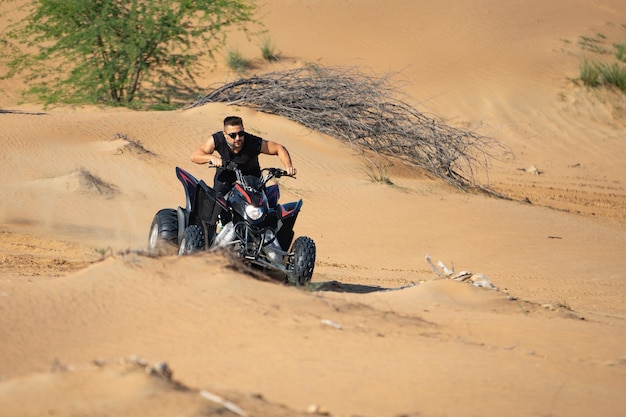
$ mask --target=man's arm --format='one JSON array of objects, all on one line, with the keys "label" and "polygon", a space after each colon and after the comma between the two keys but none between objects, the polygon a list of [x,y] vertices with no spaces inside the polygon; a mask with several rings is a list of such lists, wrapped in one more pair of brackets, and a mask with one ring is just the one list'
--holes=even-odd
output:
[{"label": "man's arm", "polygon": [[208,163],[217,166],[221,166],[222,162],[221,158],[217,158],[213,155],[215,151],[215,145],[214,140],[212,136],[205,143],[199,146],[191,155],[191,161],[198,164],[204,164]]},{"label": "man's arm", "polygon": [[277,155],[281,161],[287,171],[289,175],[296,175],[297,171],[293,166],[290,155],[287,149],[282,145],[278,143],[271,141],[263,140],[261,147],[261,152],[265,154],[272,155]]}]

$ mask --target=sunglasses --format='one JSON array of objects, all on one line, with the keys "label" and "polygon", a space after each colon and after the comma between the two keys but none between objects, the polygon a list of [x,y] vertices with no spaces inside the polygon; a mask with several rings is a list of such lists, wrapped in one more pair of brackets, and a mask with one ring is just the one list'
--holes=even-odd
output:
[{"label": "sunglasses", "polygon": [[242,131],[236,132],[228,133],[228,135],[231,139],[235,139],[238,135],[240,137],[244,137],[245,134],[243,130]]}]

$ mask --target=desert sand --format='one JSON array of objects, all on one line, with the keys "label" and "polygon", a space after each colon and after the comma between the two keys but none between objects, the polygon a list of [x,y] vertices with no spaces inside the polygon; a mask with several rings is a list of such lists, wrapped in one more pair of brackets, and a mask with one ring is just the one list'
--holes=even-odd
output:
[{"label": "desert sand", "polygon": [[[403,89],[419,109],[457,127],[474,129],[509,146],[512,155],[492,161],[486,182],[510,200],[463,192],[391,159],[388,173],[393,185],[371,182],[361,150],[282,118],[224,104],[210,104],[188,110],[141,112],[107,108],[58,106],[46,109],[36,103],[19,102],[20,79],[0,81],[0,167],[0,416],[199,416],[212,415],[291,416],[297,415],[366,416],[623,416],[626,409],[626,143],[626,100],[624,94],[604,89],[590,90],[574,82],[586,53],[578,44],[579,37],[603,35],[608,45],[626,40],[626,4],[617,0],[544,1],[444,0],[438,2],[353,0],[275,0],[262,5],[259,14],[282,59],[269,65],[261,62],[247,75],[313,63],[329,66],[356,66],[380,75],[396,73]],[[243,116],[247,130],[287,145],[298,170],[297,179],[281,178],[282,200],[304,199],[295,234],[311,236],[318,247],[312,290],[287,286],[276,280],[250,274],[218,253],[153,257],[145,255],[149,226],[157,209],[184,205],[184,192],[173,171],[177,165],[200,178],[211,179],[211,171],[188,160],[191,152],[231,114]],[[497,289],[483,288],[435,274],[425,256],[452,269],[485,275]],[[199,81],[208,88],[237,78],[221,61]],[[260,55],[257,41],[234,34],[228,44],[251,58]],[[279,164],[266,156],[263,166]]]}]

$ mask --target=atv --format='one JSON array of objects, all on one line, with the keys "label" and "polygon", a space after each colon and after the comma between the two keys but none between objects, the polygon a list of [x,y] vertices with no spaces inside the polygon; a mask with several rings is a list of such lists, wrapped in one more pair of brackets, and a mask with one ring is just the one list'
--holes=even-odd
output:
[{"label": "atv", "polygon": [[[225,248],[231,250],[246,263],[270,272],[277,272],[284,277],[285,282],[298,286],[306,285],[312,278],[317,248],[312,238],[303,235],[293,241],[295,222],[303,204],[302,200],[282,204],[278,202],[280,195],[278,184],[267,184],[270,180],[288,175],[286,171],[278,168],[263,168],[260,177],[244,175],[233,162],[222,168],[234,171],[237,179],[233,187],[226,195],[222,195],[183,169],[176,167],[176,174],[183,186],[186,197],[185,207],[160,209],[155,215],[150,228],[148,245],[150,251],[160,251],[164,249],[177,247],[179,256],[215,248]],[[216,205],[220,210],[217,227],[207,227],[207,221],[211,216],[210,209]]]}]

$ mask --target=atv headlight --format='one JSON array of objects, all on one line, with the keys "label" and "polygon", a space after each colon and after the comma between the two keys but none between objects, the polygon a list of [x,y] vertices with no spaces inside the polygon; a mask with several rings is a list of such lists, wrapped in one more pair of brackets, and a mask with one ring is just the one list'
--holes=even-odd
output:
[{"label": "atv headlight", "polygon": [[245,208],[246,215],[253,220],[257,220],[262,217],[263,213],[263,209],[260,207],[256,207],[252,205],[247,205]]}]

